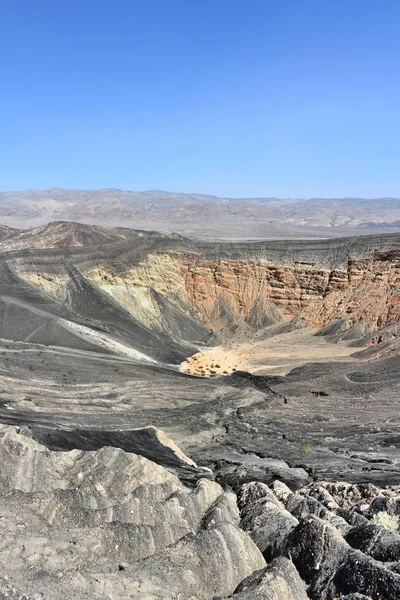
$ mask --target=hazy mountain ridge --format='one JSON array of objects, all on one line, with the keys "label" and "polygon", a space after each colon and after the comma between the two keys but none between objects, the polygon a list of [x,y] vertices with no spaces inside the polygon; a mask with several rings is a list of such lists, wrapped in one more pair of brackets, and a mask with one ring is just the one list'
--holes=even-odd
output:
[{"label": "hazy mountain ridge", "polygon": [[194,193],[178,193],[155,190],[141,192],[127,191],[115,189],[79,190],[48,189],[0,192],[0,221],[6,225],[24,227],[41,225],[51,220],[78,221],[101,225],[124,225],[135,228],[150,228],[168,231],[189,232],[200,235],[219,233],[222,237],[239,236],[245,229],[247,237],[263,237],[285,235],[304,237],[335,237],[339,235],[353,235],[358,229],[367,230],[378,226],[387,229],[400,227],[400,198],[361,199],[357,198],[330,199],[312,198],[308,199],[252,198],[227,198]]},{"label": "hazy mountain ridge", "polygon": [[98,246],[137,237],[156,237],[179,238],[179,234],[163,234],[153,231],[136,230],[125,227],[105,227],[68,221],[54,221],[45,225],[28,229],[18,229],[0,225],[0,252],[28,248],[54,248],[88,246]]}]

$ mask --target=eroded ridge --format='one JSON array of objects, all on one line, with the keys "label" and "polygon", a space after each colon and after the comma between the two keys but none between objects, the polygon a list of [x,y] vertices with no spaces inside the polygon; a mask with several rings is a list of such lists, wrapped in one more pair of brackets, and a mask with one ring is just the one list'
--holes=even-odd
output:
[{"label": "eroded ridge", "polygon": [[111,600],[180,598],[184,600],[220,598],[290,600],[332,600],[336,598],[381,598],[397,600],[400,593],[400,487],[320,481],[294,490],[276,479],[269,485],[255,481],[240,485],[235,495],[209,479],[199,479],[193,487],[183,484],[174,472],[139,455],[125,452],[118,448],[104,447],[96,451],[54,452],[29,437],[29,431],[3,425],[0,430],[1,488],[0,594],[21,599]]}]

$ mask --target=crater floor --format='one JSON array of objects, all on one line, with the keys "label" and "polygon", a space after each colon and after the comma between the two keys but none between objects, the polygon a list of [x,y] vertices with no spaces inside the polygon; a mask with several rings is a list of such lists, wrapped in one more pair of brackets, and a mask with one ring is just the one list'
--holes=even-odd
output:
[{"label": "crater floor", "polygon": [[308,328],[290,331],[284,333],[276,332],[276,327],[271,327],[253,335],[246,341],[232,339],[229,344],[205,349],[186,359],[181,365],[181,372],[199,376],[211,377],[219,375],[229,375],[239,370],[261,375],[273,374],[278,375],[285,375],[294,368],[308,363],[345,362],[351,362],[356,360],[352,356],[356,349],[343,342],[335,343],[323,337],[315,335],[316,331]]}]

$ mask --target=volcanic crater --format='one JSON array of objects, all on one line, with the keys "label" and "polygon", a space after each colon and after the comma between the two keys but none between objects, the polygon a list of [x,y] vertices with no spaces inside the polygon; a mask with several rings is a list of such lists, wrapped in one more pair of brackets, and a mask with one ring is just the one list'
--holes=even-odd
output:
[{"label": "volcanic crater", "polygon": [[[236,597],[333,599],[336,595],[358,592],[376,599],[381,588],[348,587],[337,580],[324,586],[315,566],[305,566],[298,554],[304,535],[313,545],[323,519],[329,522],[329,540],[342,558],[341,569],[351,568],[354,547],[365,558],[365,570],[379,568],[350,528],[376,526],[371,502],[377,497],[393,498],[400,480],[398,401],[400,386],[399,351],[400,294],[400,233],[340,239],[250,242],[206,242],[169,234],[58,223],[23,234],[7,228],[0,243],[0,406],[6,541],[0,549],[0,557],[31,594],[36,584],[28,569],[43,573],[43,588],[51,590],[53,573],[62,572],[59,598],[189,598]],[[257,513],[248,507],[262,498],[287,526],[287,537],[268,546],[257,528]],[[61,559],[69,543],[65,529],[67,523],[84,545],[70,572]],[[18,529],[17,496],[28,513],[35,541],[18,532],[15,554],[9,552]],[[230,574],[212,573],[206,586],[207,552],[222,552],[220,545],[229,548],[222,561]],[[273,576],[286,584],[286,596],[250,595]],[[369,489],[368,506],[357,518],[346,512],[348,494],[361,495]],[[177,567],[189,552],[202,558],[205,570],[194,568],[190,577]],[[394,592],[384,597],[398,598],[400,576],[386,567],[382,576]],[[47,523],[41,539],[34,514]],[[346,489],[329,487],[331,481],[346,481]],[[117,484],[108,471],[112,466],[122,479]],[[108,548],[114,548],[109,563],[101,559]],[[28,478],[34,463],[40,467],[33,480]],[[129,538],[137,541],[137,553],[133,556]],[[254,579],[253,571],[271,569]],[[46,548],[55,547],[53,563]],[[340,522],[330,515],[342,510]],[[144,508],[153,504],[151,519]],[[299,500],[308,504],[301,514]],[[91,549],[95,539],[102,551]],[[389,552],[392,563],[400,558]],[[344,528],[346,540],[336,531]],[[308,525],[299,516],[312,518]]]}]

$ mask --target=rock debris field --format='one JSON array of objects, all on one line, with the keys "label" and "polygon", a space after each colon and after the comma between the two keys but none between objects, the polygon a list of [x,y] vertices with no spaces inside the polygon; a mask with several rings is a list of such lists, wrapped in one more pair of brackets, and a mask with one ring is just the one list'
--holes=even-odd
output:
[{"label": "rock debris field", "polygon": [[[3,598],[33,599],[48,598],[108,600],[113,599],[207,599],[216,598],[290,600],[360,599],[365,598],[395,600],[400,597],[400,534],[397,530],[400,513],[400,486],[380,488],[372,484],[313,482],[294,491],[277,479],[271,483],[251,482],[238,486],[236,493],[222,487],[199,469],[197,482],[189,487],[169,470],[139,455],[108,447],[95,451],[53,452],[26,435],[30,432],[3,425],[0,431],[1,492],[0,592]],[[188,459],[181,453],[178,460],[184,462]]]}]

